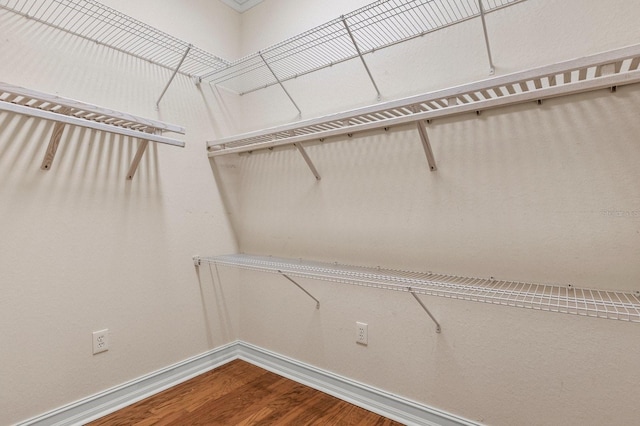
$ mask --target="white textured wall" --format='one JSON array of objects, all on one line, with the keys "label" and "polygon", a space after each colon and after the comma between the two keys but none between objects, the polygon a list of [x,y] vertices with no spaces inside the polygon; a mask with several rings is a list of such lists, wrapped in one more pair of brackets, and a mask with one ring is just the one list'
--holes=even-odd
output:
[{"label": "white textured wall", "polygon": [[[322,144],[308,143],[308,151],[323,178],[317,183],[296,150],[284,148],[241,156],[221,157],[215,161],[229,185],[224,185],[238,229],[241,248],[247,252],[282,254],[422,269],[461,274],[547,282],[569,282],[586,287],[635,289],[640,268],[634,260],[640,253],[638,192],[632,183],[638,180],[640,154],[635,137],[639,128],[634,107],[638,101],[638,86],[629,86],[612,95],[607,90],[502,109],[433,121],[428,128],[439,171],[429,172],[417,131],[411,126],[397,127],[388,132],[357,134],[352,139],[333,137]],[[525,1],[487,16],[497,74],[518,71],[640,42],[634,29],[640,10],[635,2],[622,0],[610,3]],[[488,78],[488,68],[480,23],[475,19],[366,56],[386,100]],[[376,95],[360,63],[356,59],[285,83],[307,118],[374,102]],[[296,111],[277,85],[241,97],[244,129],[254,129],[295,118]],[[287,1],[263,2],[285,16],[281,22],[295,21],[286,11]],[[265,22],[264,27],[242,32],[246,43],[272,28]],[[632,213],[621,218],[607,213],[619,211]],[[243,15],[261,12],[256,7]]]},{"label": "white textured wall", "polygon": [[[637,109],[640,87],[621,87],[616,94],[603,91],[526,105],[434,121],[428,128],[439,171],[430,173],[416,131],[406,126],[308,145],[307,151],[323,177],[317,183],[297,151],[285,148],[215,159],[242,252],[443,273],[612,289],[637,290],[640,269],[640,196],[636,184],[640,180]],[[323,303],[317,312],[312,301],[282,277],[242,271],[241,339],[453,413],[492,425],[575,424],[635,424],[640,413],[635,397],[640,376],[637,367],[638,325],[426,297],[422,298],[442,324],[442,335],[436,335],[431,322],[409,295],[306,280],[300,282]],[[640,9],[635,1],[530,0],[487,16],[497,75],[569,59],[639,42],[637,27]],[[489,77],[480,21],[473,20],[366,57],[386,100]],[[375,94],[360,63],[352,61],[285,83],[307,118],[375,102]],[[298,21],[316,24],[310,16],[298,17],[300,1],[270,0],[243,15],[243,49],[257,49],[274,34],[284,38],[301,31]],[[277,86],[241,97],[245,131],[294,120],[297,113]],[[362,348],[354,343],[356,320],[369,323],[370,346]],[[325,7],[323,21],[344,13],[336,3]],[[303,2],[311,10],[325,2]],[[265,16],[277,16],[275,28]],[[621,217],[607,212],[629,212]]]},{"label": "white textured wall", "polygon": [[243,56],[271,46],[355,10],[371,3],[367,0],[326,0],[321,2],[315,1],[266,0],[241,15],[241,51]]},{"label": "white textured wall", "polygon": [[[605,91],[467,117],[436,121],[428,127],[439,170],[429,173],[416,131],[401,127],[307,147],[324,179],[317,184],[296,151],[285,149],[207,161],[203,141],[295,119],[296,112],[276,86],[238,99],[224,90],[198,89],[186,78],[177,77],[157,112],[153,106],[170,72],[0,12],[0,80],[187,126],[186,149],[164,146],[150,149],[132,183],[123,179],[135,149],[129,139],[75,130],[65,137],[51,172],[38,170],[51,126],[10,114],[0,114],[0,337],[0,418],[0,424],[16,422],[150,372],[238,338],[343,375],[468,418],[494,425],[563,424],[634,424],[640,414],[635,395],[640,378],[636,355],[640,349],[637,325],[427,297],[422,298],[442,324],[443,334],[436,335],[431,322],[409,295],[301,279],[301,283],[323,302],[321,310],[292,284],[278,276],[220,268],[222,285],[209,267],[195,272],[189,256],[239,251],[409,269],[606,288],[636,289],[639,274],[640,220],[636,215],[617,217],[603,211],[640,212],[636,108],[640,99],[638,86],[620,88],[614,96]],[[638,42],[637,29],[640,7],[633,1],[530,0],[487,17],[498,75]],[[241,16],[215,1],[166,2],[109,0],[105,3],[230,60],[279,41],[367,3],[363,1],[268,0]],[[474,20],[366,57],[386,100],[488,77],[480,23]],[[377,101],[360,63],[353,61],[286,83],[306,118]],[[91,330],[111,329],[111,351],[91,356]],[[356,320],[369,323],[369,347],[354,344]]]},{"label": "white textured wall", "polygon": [[[213,285],[209,271],[202,267],[200,281],[191,261],[191,255],[237,251],[236,243],[205,153],[204,141],[220,132],[232,132],[232,120],[225,119],[225,109],[233,108],[234,100],[213,92],[207,85],[200,92],[190,80],[178,75],[156,112],[155,103],[171,72],[2,11],[0,11],[0,81],[6,82],[186,126],[186,148],[150,145],[132,182],[124,179],[138,143],[127,138],[78,129],[66,129],[51,171],[39,170],[53,124],[0,112],[0,392],[0,425],[12,424],[165,367],[235,339],[236,287]],[[126,4],[129,14],[158,26],[171,19],[179,36],[194,42],[204,34],[217,42],[221,54],[236,56],[238,16],[216,2],[168,2],[156,8],[157,2],[104,2],[116,8]],[[110,329],[110,351],[92,357],[91,332],[105,328]],[[214,16],[227,15],[226,27],[213,25]]]}]

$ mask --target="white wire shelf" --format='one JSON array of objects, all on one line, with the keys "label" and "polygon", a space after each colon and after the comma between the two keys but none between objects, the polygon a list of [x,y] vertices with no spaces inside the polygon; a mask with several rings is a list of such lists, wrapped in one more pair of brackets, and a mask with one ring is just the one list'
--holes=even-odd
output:
[{"label": "white wire shelf", "polygon": [[[481,10],[477,0],[380,0],[270,47],[235,61],[224,68],[213,71],[202,76],[204,80],[221,85],[238,93],[243,94],[264,88],[358,57],[434,31],[480,16]],[[483,0],[484,14],[521,2],[525,0]]]},{"label": "white wire shelf", "polygon": [[[114,49],[185,75],[218,84],[242,94],[277,84],[335,64],[373,52],[479,16],[484,20],[485,14],[526,0],[442,0],[380,0],[264,50],[232,62],[223,59],[93,0],[0,0],[0,10],[9,11],[35,21]],[[373,77],[367,68],[374,85]]]},{"label": "white wire shelf", "polygon": [[[226,68],[229,62],[174,37],[93,0],[0,0],[0,9],[7,10],[74,35],[109,47],[166,68],[173,70],[180,68],[179,72],[192,77],[196,77],[220,69]],[[181,61],[188,49],[188,53],[182,64]]]},{"label": "white wire shelf", "polygon": [[161,132],[171,132],[183,134],[187,131],[183,127],[163,122],[144,118],[78,101],[36,91],[0,82],[0,110],[55,122],[48,148],[41,167],[44,171],[50,169],[66,124],[137,138],[141,141],[138,150],[126,178],[132,179],[148,142],[161,143],[184,148],[185,143],[179,140],[163,136]]},{"label": "white wire shelf", "polygon": [[206,262],[217,265],[310,279],[412,293],[545,311],[632,322],[640,322],[640,292],[633,293],[596,290],[556,285],[537,284],[478,278],[472,278],[438,274],[362,267],[311,261],[239,254],[211,257],[196,257],[197,264]]},{"label": "white wire shelf", "polygon": [[208,142],[207,147],[210,157],[251,151],[285,145],[298,144],[302,142],[352,134],[358,132],[423,121],[442,117],[500,107],[531,101],[540,101],[544,99],[606,88],[614,89],[618,86],[640,82],[640,44],[620,49],[480,81],[473,83],[384,103],[243,134]]},{"label": "white wire shelf", "polygon": [[43,118],[55,121],[61,121],[71,124],[139,138],[143,138],[155,142],[184,147],[185,143],[175,139],[162,136],[158,133],[166,131],[182,134],[186,132],[184,127],[136,116],[70,99],[44,93],[0,82],[0,109],[25,115]]}]

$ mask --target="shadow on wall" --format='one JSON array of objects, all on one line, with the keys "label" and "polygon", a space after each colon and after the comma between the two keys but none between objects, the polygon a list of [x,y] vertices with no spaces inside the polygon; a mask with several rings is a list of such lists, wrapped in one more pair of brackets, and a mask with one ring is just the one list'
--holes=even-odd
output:
[{"label": "shadow on wall", "polygon": [[42,164],[46,154],[54,123],[10,113],[0,113],[0,167],[1,171],[0,188],[7,186],[19,187],[26,191],[41,181],[48,180],[52,186],[59,182],[69,189],[91,192],[105,190],[111,187],[119,189],[142,186],[148,190],[157,191],[160,185],[158,165],[158,152],[155,144],[149,144],[132,182],[125,179],[137,149],[138,139],[67,125],[50,168],[46,170],[42,169]]},{"label": "shadow on wall", "polygon": [[632,183],[638,179],[637,120],[633,120],[632,111],[640,92],[637,86],[623,86],[614,94],[606,90],[522,105],[434,121],[427,128],[439,170],[430,173],[416,130],[406,127],[305,145],[323,179],[317,183],[299,154],[292,148],[257,151],[250,155],[216,157],[218,178],[231,202],[227,205],[234,220],[241,224],[238,235],[241,252],[250,253],[388,267],[411,270],[431,270],[447,274],[544,283],[580,283],[581,287],[634,290],[638,268],[633,260],[638,254],[637,187]]},{"label": "shadow on wall", "polygon": [[237,340],[238,336],[236,326],[238,319],[234,312],[238,309],[236,305],[237,289],[237,281],[240,275],[237,270],[223,271],[222,276],[217,266],[207,262],[204,262],[194,267],[199,287],[202,312],[205,321],[205,331],[209,349],[215,347],[222,342],[229,342]]}]

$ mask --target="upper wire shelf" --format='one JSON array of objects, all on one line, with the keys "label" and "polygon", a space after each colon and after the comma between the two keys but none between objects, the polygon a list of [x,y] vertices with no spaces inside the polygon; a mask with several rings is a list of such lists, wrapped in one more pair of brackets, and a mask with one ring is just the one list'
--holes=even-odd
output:
[{"label": "upper wire shelf", "polygon": [[[102,4],[94,0],[0,0],[0,8],[10,11],[74,35],[109,47],[172,70],[179,68],[179,72],[190,77],[195,77],[218,70],[226,68],[230,62],[209,53]],[[181,64],[183,57],[188,50],[188,53]]]},{"label": "upper wire shelf", "polygon": [[197,260],[220,265],[264,272],[284,274],[290,276],[420,294],[496,304],[530,309],[633,322],[640,322],[640,292],[632,293],[579,288],[571,286],[550,285],[436,274],[354,266],[340,264],[240,254],[233,254],[206,258],[197,258]]},{"label": "upper wire shelf", "polygon": [[[362,55],[480,16],[481,11],[477,0],[380,0],[261,51],[252,54],[233,62],[225,68],[215,70],[202,76],[203,80],[218,84],[242,94],[268,87],[360,56],[353,42],[355,41]],[[520,2],[525,0],[482,0],[485,14]]]}]

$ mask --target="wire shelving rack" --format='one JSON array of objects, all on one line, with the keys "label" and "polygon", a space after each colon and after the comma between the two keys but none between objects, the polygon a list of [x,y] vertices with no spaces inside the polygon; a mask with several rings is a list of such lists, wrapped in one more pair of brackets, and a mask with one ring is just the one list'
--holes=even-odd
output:
[{"label": "wire shelving rack", "polygon": [[0,82],[0,112],[7,112],[50,121],[55,123],[41,167],[42,170],[50,170],[66,126],[76,126],[135,138],[139,140],[138,148],[127,174],[127,180],[133,179],[142,156],[149,142],[166,144],[171,146],[184,147],[185,143],[179,140],[162,135],[163,131],[185,134],[186,130],[184,127],[141,117],[70,99]]},{"label": "wire shelving rack", "polygon": [[525,0],[482,0],[482,11],[479,3],[475,0],[380,0],[356,10],[277,44],[233,62],[225,68],[216,70],[202,76],[203,80],[218,84],[242,94],[251,92],[287,81],[298,77],[426,34],[521,2]]},{"label": "wire shelving rack", "polygon": [[[93,0],[0,0],[0,8],[77,36],[131,55],[201,81],[218,84],[240,94],[244,94],[274,85],[357,57],[361,58],[374,85],[374,80],[362,56],[376,51],[476,17],[482,17],[484,27],[484,15],[526,0],[380,0],[275,45],[232,62],[223,59]],[[485,35],[490,63],[491,59],[485,26]]]},{"label": "wire shelving rack", "polygon": [[0,0],[0,9],[4,9],[74,35],[109,47],[166,68],[174,70],[179,68],[179,72],[190,77],[196,77],[217,70],[227,68],[229,62],[168,34],[93,0]]},{"label": "wire shelving rack", "polygon": [[640,323],[640,291],[635,293],[577,288],[571,285],[563,286],[455,276],[432,273],[416,272],[376,268],[371,268],[331,263],[241,254],[233,254],[211,257],[197,257],[198,262],[206,262],[217,265],[324,281],[425,295],[443,297],[551,312]]},{"label": "wire shelving rack", "polygon": [[608,88],[612,91],[621,86],[640,82],[640,44],[622,48],[524,71],[419,95],[319,117],[207,142],[208,157],[247,152],[287,145],[293,145],[300,150],[315,175],[320,178],[317,170],[301,144],[308,141],[323,141],[328,137],[351,136],[355,133],[389,128],[393,126],[416,124],[432,171],[436,170],[435,159],[431,150],[425,123],[433,119],[465,113],[479,113],[483,110],[507,106],[525,102],[541,102],[545,99]]}]

